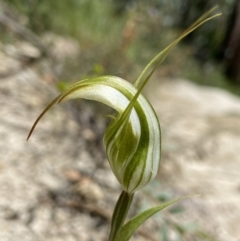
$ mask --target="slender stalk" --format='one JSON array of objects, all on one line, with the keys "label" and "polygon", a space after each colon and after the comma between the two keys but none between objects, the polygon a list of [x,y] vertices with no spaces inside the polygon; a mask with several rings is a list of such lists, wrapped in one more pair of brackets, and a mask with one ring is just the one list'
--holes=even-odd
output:
[{"label": "slender stalk", "polygon": [[120,195],[115,207],[112,218],[111,225],[111,229],[108,241],[114,241],[116,238],[118,233],[122,227],[126,218],[128,211],[131,205],[134,194],[130,194],[124,191],[122,191],[121,195]]}]

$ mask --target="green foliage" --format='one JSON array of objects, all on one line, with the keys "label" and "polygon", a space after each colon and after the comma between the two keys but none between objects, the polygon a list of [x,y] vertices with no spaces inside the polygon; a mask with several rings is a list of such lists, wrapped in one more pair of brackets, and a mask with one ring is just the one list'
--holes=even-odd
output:
[{"label": "green foliage", "polygon": [[143,223],[149,218],[153,215],[162,210],[175,203],[181,199],[184,199],[182,198],[178,199],[176,199],[154,207],[147,210],[141,213],[130,220],[122,227],[116,240],[117,241],[126,241],[130,240],[130,239],[133,234],[142,223]]},{"label": "green foliage", "polygon": [[[219,20],[219,25],[224,26],[217,29],[215,23],[211,22],[196,31],[191,37],[187,43],[187,47],[175,48],[176,54],[170,56],[167,62],[167,68],[163,67],[159,74],[162,76],[185,77],[198,83],[221,87],[240,94],[238,89],[229,84],[223,73],[222,66],[215,64],[211,59],[222,39],[226,23],[227,16],[233,4],[234,0],[224,0],[220,2],[216,0],[207,1],[207,4],[198,4],[200,1],[179,0],[176,5],[176,0],[153,0],[149,1],[135,0],[107,0],[103,1],[93,0],[68,0],[64,1],[58,0],[54,1],[44,0],[3,0],[15,7],[27,18],[27,26],[35,32],[41,34],[44,32],[51,31],[61,35],[70,35],[78,40],[81,48],[81,55],[78,60],[70,62],[65,60],[64,72],[61,75],[61,79],[80,79],[99,75],[107,73],[117,75],[125,79],[132,79],[136,77],[136,73],[140,71],[159,49],[163,48],[179,34],[179,30],[188,25],[202,13],[207,6],[208,9],[210,5],[219,4],[224,14]],[[199,47],[208,45],[204,62],[199,62],[193,55],[200,52]],[[191,10],[184,22],[184,26],[180,24],[183,15],[186,8]],[[187,56],[184,51],[188,52]]]},{"label": "green foliage", "polygon": [[[106,0],[103,2],[96,0],[68,0],[64,1],[60,0],[53,1],[45,0],[5,0],[19,10],[19,12],[26,16],[28,20],[27,26],[35,32],[40,33],[50,31],[65,35],[70,35],[85,41],[92,41],[100,39],[108,41],[110,37],[120,32],[117,26],[121,26],[122,22],[121,19],[115,20],[112,11],[112,7],[111,0]],[[114,21],[114,28],[111,27]],[[111,35],[108,34],[111,28]]]}]

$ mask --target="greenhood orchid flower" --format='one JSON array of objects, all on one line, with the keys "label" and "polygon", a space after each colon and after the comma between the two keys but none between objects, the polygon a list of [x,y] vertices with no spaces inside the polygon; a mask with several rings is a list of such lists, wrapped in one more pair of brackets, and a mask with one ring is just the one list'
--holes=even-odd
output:
[{"label": "greenhood orchid flower", "polygon": [[158,171],[160,159],[161,139],[159,121],[151,105],[141,92],[155,70],[165,58],[170,51],[180,40],[199,26],[217,15],[206,18],[209,12],[201,17],[188,29],[178,38],[171,44],[161,52],[149,63],[135,83],[134,85],[123,79],[113,76],[103,76],[95,78],[91,78],[80,81],[74,84],[52,101],[42,113],[33,125],[28,137],[29,138],[38,122],[42,117],[55,103],[59,103],[70,99],[81,98],[93,100],[101,102],[111,107],[117,111],[117,115],[115,116],[105,132],[104,141],[106,151],[111,168],[117,179],[127,193],[133,193],[143,187],[155,177]]},{"label": "greenhood orchid flower", "polygon": [[115,109],[118,113],[114,118],[106,130],[104,137],[104,142],[109,162],[112,169],[116,177],[126,192],[131,193],[143,187],[156,176],[158,170],[160,158],[160,129],[158,119],[152,107],[145,97],[131,84],[125,80],[118,77],[110,76],[103,76],[101,77],[87,79],[80,81],[70,87],[53,101],[40,116],[37,122],[53,104],[71,99],[80,98],[93,100],[101,102]]},{"label": "greenhood orchid flower", "polygon": [[34,129],[39,121],[43,116],[53,105],[70,99],[81,98],[98,101],[103,103],[115,109],[117,113],[112,119],[104,134],[104,143],[108,159],[113,172],[121,185],[123,190],[118,200],[113,213],[109,241],[128,241],[139,226],[151,216],[157,212],[180,200],[176,199],[149,209],[136,216],[124,224],[125,219],[129,209],[135,192],[142,188],[152,180],[156,175],[158,171],[160,161],[161,141],[160,127],[158,119],[151,105],[148,101],[141,93],[143,89],[156,69],[162,62],[175,45],[183,38],[191,32],[207,21],[220,15],[216,13],[214,16],[208,17],[215,7],[200,17],[197,21],[186,30],[173,42],[161,52],[148,64],[134,84],[134,85],[121,78],[113,76],[104,76],[82,80],[71,86],[52,101],[36,120],[29,134],[28,138],[30,137]]}]

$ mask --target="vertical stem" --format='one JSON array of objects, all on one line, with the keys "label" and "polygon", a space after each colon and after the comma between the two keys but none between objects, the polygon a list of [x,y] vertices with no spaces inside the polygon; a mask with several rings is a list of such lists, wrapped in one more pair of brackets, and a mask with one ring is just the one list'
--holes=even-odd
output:
[{"label": "vertical stem", "polygon": [[113,214],[111,222],[111,229],[108,241],[114,241],[119,231],[123,225],[129,209],[133,198],[134,194],[130,194],[124,191],[123,190],[116,204]]}]

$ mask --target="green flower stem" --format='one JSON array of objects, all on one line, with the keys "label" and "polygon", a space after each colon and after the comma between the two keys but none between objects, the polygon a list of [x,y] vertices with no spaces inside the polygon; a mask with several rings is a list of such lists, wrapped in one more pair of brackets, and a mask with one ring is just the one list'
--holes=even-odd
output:
[{"label": "green flower stem", "polygon": [[131,205],[134,194],[130,194],[124,191],[123,190],[118,200],[113,213],[111,225],[111,229],[108,241],[114,241],[123,225],[127,215],[129,209]]}]

